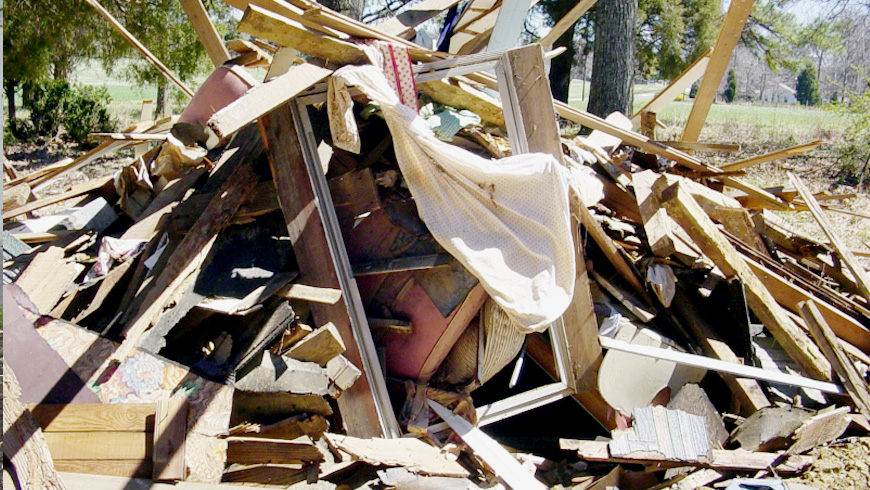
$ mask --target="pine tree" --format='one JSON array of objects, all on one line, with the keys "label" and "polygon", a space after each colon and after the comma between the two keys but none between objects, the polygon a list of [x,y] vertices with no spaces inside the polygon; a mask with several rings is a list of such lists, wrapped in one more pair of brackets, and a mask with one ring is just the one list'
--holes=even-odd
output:
[{"label": "pine tree", "polygon": [[820,101],[819,87],[815,69],[811,64],[807,64],[800,73],[797,79],[796,94],[795,96],[799,103],[810,106],[818,105]]},{"label": "pine tree", "polygon": [[723,96],[726,102],[730,103],[734,101],[736,97],[737,91],[737,80],[735,70],[731,69],[728,74],[727,83]]}]

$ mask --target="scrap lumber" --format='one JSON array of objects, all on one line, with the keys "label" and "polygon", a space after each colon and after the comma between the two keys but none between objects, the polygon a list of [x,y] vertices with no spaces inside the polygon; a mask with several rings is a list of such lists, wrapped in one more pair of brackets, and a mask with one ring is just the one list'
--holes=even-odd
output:
[{"label": "scrap lumber", "polygon": [[238,27],[239,31],[254,36],[273,41],[282,46],[286,46],[339,65],[361,63],[367,59],[362,49],[357,45],[314,31],[297,22],[251,4],[247,9]]},{"label": "scrap lumber", "polygon": [[697,142],[671,141],[661,141],[661,143],[683,151],[706,152],[737,152],[741,150],[741,146],[737,144],[711,143]]},{"label": "scrap lumber", "polygon": [[594,6],[597,0],[580,0],[575,6],[570,9],[563,17],[559,19],[550,31],[538,42],[545,47],[551,46],[557,39],[569,29],[590,9]]},{"label": "scrap lumber", "polygon": [[63,193],[50,196],[30,202],[10,210],[7,213],[4,209],[3,219],[5,220],[17,217],[22,215],[44,207],[87,194],[102,187],[113,180],[113,175],[93,179],[73,186],[70,190]]},{"label": "scrap lumber", "polygon": [[703,126],[718,90],[734,49],[742,33],[744,26],[755,0],[735,0],[730,3],[708,65],[694,102],[683,133],[680,139],[684,141],[698,141]]},{"label": "scrap lumber", "polygon": [[[644,452],[635,457],[626,456],[618,458],[611,457],[609,451],[607,442],[565,439],[560,439],[560,447],[564,450],[575,450],[580,458],[587,461],[599,462],[656,465],[660,467],[683,466],[695,466],[706,467],[718,470],[766,470],[782,456],[776,453],[752,452],[741,450],[712,450],[709,461],[699,462],[689,462],[677,460],[668,460],[661,454],[649,452]],[[804,470],[815,460],[811,457],[792,455],[780,462],[774,467],[775,471],[783,473],[795,473]]]},{"label": "scrap lumber", "polygon": [[110,25],[118,31],[122,37],[140,51],[149,62],[185,94],[191,98],[195,94],[173,73],[124,27],[114,16],[95,0],[84,0],[111,24]]},{"label": "scrap lumber", "polygon": [[[701,313],[697,307],[681,288],[677,288],[675,299],[672,303],[671,308],[676,310],[683,327],[691,334],[694,340],[708,357],[733,364],[740,364],[741,360],[733,351],[713,330],[710,326],[703,321]],[[718,370],[719,375],[731,390],[739,407],[739,413],[748,415],[771,405],[758,381],[752,378],[738,377]]]},{"label": "scrap lumber", "polygon": [[31,199],[32,193],[29,185],[25,183],[21,183],[8,188],[3,189],[3,212],[6,213],[20,207],[25,205]]},{"label": "scrap lumber", "polygon": [[379,466],[402,466],[414,473],[437,476],[467,477],[471,474],[462,465],[451,459],[436,447],[427,444],[420,439],[410,438],[386,439],[362,439],[330,433],[326,433],[325,438],[331,447],[348,454],[353,459]]},{"label": "scrap lumber", "polygon": [[831,367],[812,340],[790,320],[770,293],[691,195],[683,187],[681,182],[667,188],[667,178],[661,178],[656,184],[656,189],[668,212],[682,227],[711,260],[716,264],[726,277],[739,277],[746,287],[747,302],[750,308],[785,349],[788,354],[805,369],[810,376],[816,379],[831,380]]},{"label": "scrap lumber", "polygon": [[[289,104],[285,104],[259,120],[260,126],[280,204],[299,267],[301,277],[307,284],[319,287],[342,288],[337,270],[329,265],[335,263],[324,223],[303,153],[303,143],[297,131],[297,121]],[[381,382],[369,378],[381,375],[378,366],[363,362],[359,344],[361,340],[355,335],[346,303],[349,299],[344,297],[333,305],[311,303],[311,310],[315,320],[322,323],[333,322],[347,348],[345,355],[355,366],[364,366],[364,374],[337,400],[349,435],[358,437],[390,436],[390,420],[380,421],[381,414],[371,383]]]},{"label": "scrap lumber", "polygon": [[73,162],[73,158],[64,158],[56,162],[48,165],[22,176],[19,176],[12,180],[4,182],[4,191],[22,183],[29,183],[54,171],[60,168],[63,168],[71,162]]},{"label": "scrap lumber", "polygon": [[17,486],[22,490],[62,490],[66,487],[58,475],[43,434],[30,412],[19,400],[22,393],[16,375],[4,360],[3,365],[3,450],[4,460],[8,460],[14,470]]},{"label": "scrap lumber", "polygon": [[652,170],[647,170],[642,172],[632,174],[632,180],[634,187],[634,192],[647,238],[647,244],[655,256],[664,258],[669,257],[676,251],[674,239],[672,235],[672,220],[662,205],[653,189],[653,185],[660,175]]},{"label": "scrap lumber", "polygon": [[287,350],[285,356],[301,361],[313,362],[325,367],[331,359],[345,352],[346,348],[336,327],[331,323],[326,323],[303,338]]},{"label": "scrap lumber", "polygon": [[[506,104],[505,117],[514,154],[541,152],[551,154],[558,160],[562,160],[561,140],[554,111],[550,103],[552,96],[545,73],[542,47],[537,44],[508,51],[505,55],[498,81],[502,92],[511,102]],[[602,357],[601,349],[596,340],[598,328],[592,306],[592,300],[586,268],[586,261],[579,232],[578,212],[586,207],[579,201],[572,199],[572,232],[576,272],[573,298],[563,316],[563,325],[554,327],[557,335],[563,336],[567,364],[571,367],[572,379],[564,380],[573,391],[581,391],[595,385],[594,376]]]},{"label": "scrap lumber", "polygon": [[841,238],[834,230],[818,203],[804,183],[793,173],[789,171],[788,175],[791,182],[809,208],[810,211],[830,241],[833,247],[854,277],[862,296],[870,302],[870,276]]},{"label": "scrap lumber", "polygon": [[309,442],[298,442],[308,438],[302,438],[295,441],[289,441],[277,439],[265,439],[233,436],[227,439],[227,464],[267,464],[318,463],[323,460],[323,455],[318,447]]},{"label": "scrap lumber", "polygon": [[41,314],[48,314],[75,280],[84,270],[84,266],[75,262],[66,260],[64,250],[59,247],[51,246],[44,251],[38,253],[17,279],[16,283],[28,296]]},{"label": "scrap lumber", "polygon": [[[492,51],[514,48],[520,36],[530,5],[529,0],[501,0],[501,5],[498,10],[498,14],[491,31],[485,35],[479,35],[464,47],[472,46],[472,50],[464,52],[469,53],[484,50],[482,44],[477,44],[478,40],[482,41],[488,37],[487,44],[485,50]],[[531,1],[536,4],[536,0]]]},{"label": "scrap lumber", "polygon": [[424,0],[409,7],[397,15],[374,26],[383,33],[408,39],[413,39],[416,33],[416,27],[426,21],[438,15],[442,12],[460,3],[460,0]]},{"label": "scrap lumber", "polygon": [[428,96],[434,100],[445,105],[462,109],[467,109],[480,116],[483,121],[502,127],[506,124],[500,101],[489,96],[459,79],[451,81],[445,80],[436,80],[418,84],[418,91]]},{"label": "scrap lumber", "polygon": [[[703,75],[707,68],[713,51],[711,47],[680,74],[670,82],[670,84],[657,94],[645,105],[632,116],[631,120],[635,127],[639,127],[641,114],[646,112],[653,113],[659,113],[668,105],[693,84]],[[679,148],[669,143],[664,143],[684,151],[692,148]]]},{"label": "scrap lumber", "polygon": [[261,151],[260,139],[255,127],[251,126],[240,135],[237,150],[224,165],[232,165],[235,169],[231,179],[226,180],[200,215],[194,224],[171,254],[152,282],[152,286],[139,305],[133,320],[129,322],[125,330],[126,339],[112,358],[120,361],[139,341],[141,336],[157,319],[164,309],[175,296],[183,291],[183,287],[190,276],[198,271],[215,241],[219,232],[225,228],[248,195],[255,187],[259,179],[255,166]]},{"label": "scrap lumber", "polygon": [[230,59],[229,53],[214,25],[209,18],[208,13],[201,0],[179,0],[189,20],[197,34],[202,45],[215,67],[221,66],[224,62]]},{"label": "scrap lumber", "polygon": [[223,140],[259,118],[283,104],[297,95],[328,76],[333,71],[308,63],[291,66],[287,73],[278,76],[261,85],[255,86],[238,99],[215,113],[209,118],[207,125],[215,134],[219,140]]},{"label": "scrap lumber", "polygon": [[157,410],[155,404],[149,403],[104,404],[99,403],[73,403],[69,404],[46,404],[28,405],[35,420],[44,432],[81,432],[114,431],[137,432],[151,432],[154,423],[151,419]]},{"label": "scrap lumber", "polygon": [[544,490],[546,487],[524,468],[519,463],[511,454],[495,441],[478,428],[471,425],[467,420],[454,414],[444,406],[432,400],[427,400],[429,405],[463,440],[471,449],[493,469],[497,477],[501,479],[512,489]]},{"label": "scrap lumber", "polygon": [[822,316],[835,333],[839,337],[870,355],[870,330],[852,317],[796,284],[794,284],[760,263],[748,257],[743,257],[746,263],[779,303],[784,307],[796,313],[800,311],[799,304],[804,301],[813,301]]},{"label": "scrap lumber", "polygon": [[153,435],[153,474],[152,479],[156,481],[176,481],[185,479],[185,441],[188,431],[187,423],[188,419],[189,404],[186,395],[158,401],[156,405]]},{"label": "scrap lumber", "polygon": [[724,171],[735,171],[740,170],[761,164],[808,152],[816,148],[821,145],[824,141],[818,140],[813,142],[796,146],[762,155],[722,165],[718,168]]},{"label": "scrap lumber", "polygon": [[870,392],[866,383],[840,345],[836,336],[822,316],[814,301],[810,300],[799,303],[800,314],[806,322],[814,339],[831,362],[834,369],[861,414],[866,418],[870,419]]},{"label": "scrap lumber", "polygon": [[653,346],[631,344],[623,341],[602,336],[598,338],[603,348],[620,351],[672,362],[683,365],[703,368],[780,384],[815,389],[827,393],[842,394],[843,390],[840,386],[833,383],[817,380],[796,375],[786,374],[736,363],[731,363],[706,357]]},{"label": "scrap lumber", "polygon": [[275,294],[279,296],[288,299],[294,299],[333,305],[337,303],[341,298],[342,294],[340,289],[310,286],[302,284],[294,283],[283,288]]}]

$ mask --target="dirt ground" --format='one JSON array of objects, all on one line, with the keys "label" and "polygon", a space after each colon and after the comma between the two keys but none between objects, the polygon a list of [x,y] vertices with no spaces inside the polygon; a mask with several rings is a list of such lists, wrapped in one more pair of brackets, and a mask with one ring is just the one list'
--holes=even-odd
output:
[{"label": "dirt ground", "polygon": [[870,489],[870,437],[861,437],[833,444],[829,447],[817,448],[812,454],[818,457],[810,469],[798,478],[790,480],[812,486],[822,490],[851,490]]}]

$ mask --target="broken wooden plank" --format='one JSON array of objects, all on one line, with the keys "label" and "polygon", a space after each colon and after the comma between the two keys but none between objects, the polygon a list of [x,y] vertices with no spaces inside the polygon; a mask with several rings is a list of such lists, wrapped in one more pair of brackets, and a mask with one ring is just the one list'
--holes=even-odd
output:
[{"label": "broken wooden plank", "polygon": [[670,218],[652,187],[660,175],[652,170],[632,174],[632,180],[634,187],[634,193],[647,237],[647,243],[655,256],[664,258],[669,257],[676,251],[675,242],[672,236],[672,218]]},{"label": "broken wooden plank", "polygon": [[416,33],[416,27],[426,21],[438,15],[445,10],[459,3],[461,0],[424,0],[409,7],[397,15],[378,24],[374,27],[384,33],[408,39],[412,39]]},{"label": "broken wooden plank", "polygon": [[519,463],[513,456],[498,443],[483,432],[478,428],[473,426],[463,418],[453,414],[450,410],[432,400],[427,400],[429,405],[463,440],[473,451],[493,469],[497,477],[501,479],[510,487],[514,489],[542,490],[547,488],[524,468]]},{"label": "broken wooden plank", "polygon": [[[651,465],[662,463],[671,466],[701,466],[721,470],[766,470],[781,456],[775,453],[753,452],[741,450],[713,450],[709,461],[701,463],[690,463],[679,461],[668,461],[662,456],[655,453],[646,453],[636,458],[627,457],[617,458],[610,457],[607,441],[595,441],[560,439],[560,447],[564,450],[575,450],[580,458],[589,461],[601,462],[647,464]],[[779,472],[788,473],[800,472],[811,464],[815,458],[793,455],[778,464],[774,469]]]},{"label": "broken wooden plank", "polygon": [[761,164],[808,152],[816,148],[821,145],[824,141],[818,140],[810,143],[799,145],[785,149],[762,155],[726,164],[719,166],[719,169],[725,171],[733,171],[740,170]]},{"label": "broken wooden plank", "polygon": [[19,400],[22,393],[16,375],[4,360],[3,365],[3,454],[14,470],[18,487],[22,490],[63,490],[65,486],[58,475],[53,463],[52,456],[42,432],[31,414]]},{"label": "broken wooden plank", "polygon": [[60,461],[67,460],[145,460],[150,458],[151,439],[152,433],[142,432],[45,432],[45,440],[54,458]]},{"label": "broken wooden plank", "polygon": [[[703,320],[703,316],[694,302],[682,289],[678,287],[671,308],[676,311],[682,324],[691,334],[693,339],[709,357],[733,364],[740,364],[742,361],[724,341]],[[739,408],[739,413],[748,415],[771,405],[758,381],[750,378],[738,377],[719,371],[719,375],[731,390]]]},{"label": "broken wooden plank", "polygon": [[870,330],[853,318],[799,286],[790,282],[763,265],[748,257],[743,257],[746,263],[779,303],[786,308],[799,314],[799,303],[805,301],[813,301],[825,320],[835,333],[839,337],[870,355]]},{"label": "broken wooden plank", "polygon": [[570,28],[590,9],[594,6],[597,0],[581,0],[576,4],[563,16],[557,21],[553,27],[538,43],[547,49],[563,34]]},{"label": "broken wooden plank", "polygon": [[392,273],[408,271],[433,269],[434,268],[447,267],[453,259],[449,254],[443,253],[429,255],[410,257],[404,257],[353,264],[353,272],[355,277],[378,274]]},{"label": "broken wooden plank", "polygon": [[591,271],[592,278],[611,295],[615,298],[632,314],[643,323],[648,323],[656,317],[657,312],[641,302],[601,275],[594,271]]},{"label": "broken wooden plank", "polygon": [[151,432],[153,428],[153,417],[157,408],[154,403],[107,404],[72,403],[74,404],[41,404],[31,406],[31,411],[35,420],[44,432],[93,431],[114,431]]},{"label": "broken wooden plank", "polygon": [[708,152],[737,152],[741,150],[741,146],[738,144],[710,143],[698,142],[669,141],[661,141],[661,143],[683,151]]},{"label": "broken wooden plank", "polygon": [[323,460],[323,455],[317,447],[309,442],[302,442],[241,437],[229,437],[227,441],[227,464],[287,464],[303,462],[308,463],[318,463]]},{"label": "broken wooden plank", "polygon": [[224,165],[232,165],[235,170],[232,178],[226,180],[176,248],[153,280],[152,286],[137,309],[132,321],[128,323],[125,331],[126,339],[113,356],[117,360],[121,360],[139,342],[140,338],[162,312],[168,303],[181,289],[188,277],[199,269],[215,241],[219,232],[229,224],[233,215],[245,200],[248,193],[254,189],[259,179],[254,162],[258,161],[262,150],[260,139],[255,127],[251,126],[238,137],[238,148]]},{"label": "broken wooden plank", "polygon": [[214,25],[209,18],[208,13],[201,0],[180,0],[181,5],[198,36],[201,43],[215,67],[221,66],[224,62],[230,59],[229,53]]},{"label": "broken wooden plank", "polygon": [[811,377],[824,380],[831,380],[831,366],[808,336],[793,324],[773,297],[695,200],[683,187],[681,182],[667,188],[667,178],[662,178],[656,184],[656,191],[668,210],[669,215],[677,221],[693,240],[727,277],[737,276],[745,284],[748,306],[769,330],[790,356],[804,368]]},{"label": "broken wooden plank", "polygon": [[[679,75],[675,78],[661,91],[631,117],[632,123],[638,128],[640,120],[640,115],[645,112],[659,113],[668,105],[693,84],[703,75],[707,67],[712,53],[712,49],[705,52]],[[663,143],[681,150],[692,150],[692,148],[680,148],[671,144],[668,142]]]},{"label": "broken wooden plank", "polygon": [[185,440],[187,436],[187,423],[189,406],[187,396],[178,396],[165,400],[159,400],[156,406],[153,436],[153,452],[152,456],[153,466],[153,481],[176,481],[185,479]]},{"label": "broken wooden plank", "polygon": [[362,49],[354,44],[320,33],[306,27],[300,23],[251,4],[247,8],[243,17],[238,26],[240,32],[272,41],[282,46],[287,46],[338,65],[362,63],[367,59]]},{"label": "broken wooden plank", "polygon": [[340,289],[310,286],[302,284],[295,283],[287,286],[278,291],[275,295],[288,299],[295,299],[312,302],[333,305],[337,303],[341,298],[342,294]]},{"label": "broken wooden plank", "polygon": [[695,141],[699,139],[700,133],[719,88],[720,83],[729,63],[734,49],[742,33],[744,26],[755,0],[736,0],[731,2],[719,33],[708,65],[694,102],[681,139],[683,141]]},{"label": "broken wooden plank", "polygon": [[850,271],[855,276],[855,281],[863,297],[870,302],[870,276],[868,273],[836,232],[810,191],[794,173],[789,172],[788,175],[791,182],[809,208],[810,211],[830,241],[837,253]]},{"label": "broken wooden plank", "polygon": [[831,362],[834,369],[856,406],[864,417],[870,419],[870,392],[866,383],[840,345],[836,336],[822,316],[814,301],[810,300],[799,303],[800,314],[806,322],[814,339]]},{"label": "broken wooden plank", "polygon": [[469,472],[464,467],[446,456],[443,452],[436,447],[430,445],[419,439],[411,438],[387,439],[362,439],[330,433],[326,433],[325,437],[331,447],[348,454],[354,459],[378,466],[402,466],[414,473],[437,476],[469,477]]},{"label": "broken wooden plank", "polygon": [[238,99],[218,111],[209,118],[207,125],[215,134],[219,140],[223,140],[297,95],[328,76],[333,71],[308,63],[290,67],[288,72],[269,81],[252,88]]},{"label": "broken wooden plank", "polygon": [[140,42],[110,13],[95,0],[84,0],[102,16],[120,33],[122,37],[140,51],[149,62],[185,94],[190,97],[193,97],[194,93],[170,70],[158,59]]},{"label": "broken wooden plank", "polygon": [[113,175],[103,177],[94,179],[75,185],[68,191],[36,200],[10,210],[7,213],[4,209],[3,219],[5,220],[14,218],[41,208],[73,198],[84,195],[101,188],[113,180]]},{"label": "broken wooden plank", "polygon": [[346,348],[336,327],[331,323],[326,323],[303,338],[287,350],[285,356],[301,361],[313,362],[325,367],[331,359],[345,352]]},{"label": "broken wooden plank", "polygon": [[84,265],[64,260],[64,250],[59,247],[49,247],[48,249],[37,254],[24,271],[20,274],[15,283],[26,293],[28,297],[42,314],[48,314],[75,280],[85,269]]},{"label": "broken wooden plank", "polygon": [[483,121],[490,123],[499,127],[503,127],[505,123],[502,107],[500,102],[459,79],[452,79],[452,81],[444,80],[436,80],[417,84],[418,91],[430,97],[437,102],[442,104],[460,109],[467,109],[480,116]]},{"label": "broken wooden plank", "polygon": [[[318,202],[309,172],[297,120],[298,116],[289,105],[284,105],[259,120],[260,126],[279,200],[302,278],[307,284],[318,287],[342,288],[335,266],[335,260],[321,213],[329,212],[327,204]],[[361,340],[355,334],[346,303],[349,299],[343,296],[335,305],[311,303],[311,310],[315,321],[334,323],[347,348],[345,356],[355,365],[364,367],[365,372],[337,401],[349,434],[358,437],[391,436],[391,420],[380,420],[381,412],[371,383],[382,383],[384,380],[370,380],[370,376],[381,376],[379,367],[364,363],[359,344]]]}]

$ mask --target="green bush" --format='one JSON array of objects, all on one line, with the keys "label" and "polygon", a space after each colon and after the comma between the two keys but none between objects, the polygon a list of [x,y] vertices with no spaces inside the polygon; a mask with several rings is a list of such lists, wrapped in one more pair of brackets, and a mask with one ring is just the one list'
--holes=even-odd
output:
[{"label": "green bush", "polygon": [[818,82],[815,69],[812,65],[807,64],[800,73],[797,78],[796,93],[796,98],[801,105],[814,106],[819,104],[821,100]]},{"label": "green bush", "polygon": [[731,69],[728,74],[726,87],[723,96],[726,102],[730,103],[734,101],[736,97],[737,91],[737,80],[735,71]]},{"label": "green bush", "polygon": [[79,87],[63,102],[63,124],[68,138],[80,144],[86,143],[89,133],[96,132],[110,132],[114,130],[115,124],[108,112],[109,95],[105,88]]},{"label": "green bush", "polygon": [[64,137],[79,144],[87,143],[87,135],[92,132],[108,132],[114,129],[115,124],[108,112],[109,94],[104,88],[97,89],[92,87],[74,86],[64,81],[51,80],[26,83],[23,88],[23,107],[30,112],[30,119],[13,119],[8,122],[9,131],[17,140],[30,141],[37,139],[50,140],[61,134],[61,129],[65,130]]},{"label": "green bush", "polygon": [[848,121],[844,144],[840,146],[839,151],[840,177],[847,182],[861,186],[870,181],[870,132],[870,87],[861,95],[851,95],[849,103],[834,104],[832,108]]}]

